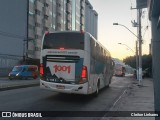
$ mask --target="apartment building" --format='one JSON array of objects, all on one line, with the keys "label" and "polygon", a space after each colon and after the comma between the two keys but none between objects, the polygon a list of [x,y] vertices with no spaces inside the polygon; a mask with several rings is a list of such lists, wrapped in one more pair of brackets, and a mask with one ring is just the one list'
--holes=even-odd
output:
[{"label": "apartment building", "polygon": [[51,4],[53,5],[54,3],[50,0],[29,0],[29,4],[28,19],[28,38],[27,47],[26,49],[28,50],[26,56],[30,58],[37,59],[40,55],[41,40],[44,32],[49,30],[51,26],[51,20],[52,20],[50,16],[51,13],[50,13],[52,9],[50,8],[52,7]]},{"label": "apartment building", "polygon": [[43,34],[46,31],[62,31],[66,30],[79,31],[81,30],[86,31],[90,33],[97,39],[97,33],[98,15],[96,11],[95,10],[94,11],[92,6],[88,0],[29,0],[29,8],[28,37],[28,42],[27,47],[28,51],[26,56],[33,59],[38,59],[40,55],[40,51],[41,41]]},{"label": "apartment building", "polygon": [[92,5],[91,4],[88,0],[86,0],[85,3],[85,31],[89,32],[90,33],[97,39],[98,39],[98,35],[97,37],[98,31],[98,13],[94,10]]}]

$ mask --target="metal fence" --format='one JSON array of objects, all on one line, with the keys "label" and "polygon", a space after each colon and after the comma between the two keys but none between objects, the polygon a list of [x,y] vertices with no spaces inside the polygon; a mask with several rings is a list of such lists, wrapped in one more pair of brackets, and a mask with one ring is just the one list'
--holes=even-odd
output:
[{"label": "metal fence", "polygon": [[21,56],[11,55],[4,54],[0,54],[0,76],[7,76],[9,72],[10,72],[13,67],[14,66],[20,64],[20,62],[22,59],[22,57]]}]

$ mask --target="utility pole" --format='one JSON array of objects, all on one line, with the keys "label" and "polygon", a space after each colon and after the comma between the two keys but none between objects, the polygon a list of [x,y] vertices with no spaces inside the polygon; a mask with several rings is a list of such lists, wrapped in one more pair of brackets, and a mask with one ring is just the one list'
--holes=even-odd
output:
[{"label": "utility pole", "polygon": [[[137,32],[138,34],[138,40],[136,42],[136,67],[138,68],[136,72],[137,74],[137,78],[139,81],[139,85],[142,86],[143,85],[142,80],[142,42],[141,27],[141,21],[142,9],[140,7],[134,8],[131,7],[131,9],[137,9],[137,20],[138,24],[136,24],[135,20],[133,23],[132,21],[133,27],[137,27],[138,26]],[[137,46],[139,45],[139,50]],[[138,55],[139,53],[139,57]]]},{"label": "utility pole", "polygon": [[139,57],[138,61],[139,65],[139,70],[138,68],[139,74],[138,73],[139,77],[138,75],[139,80],[139,84],[140,86],[143,85],[142,80],[142,41],[141,28],[141,16],[142,10],[140,9],[137,10],[138,14],[138,18],[136,19],[138,19],[138,23],[139,25],[138,29],[139,35],[138,33],[139,39]]},{"label": "utility pole", "polygon": [[136,79],[139,80],[139,74],[138,76],[139,72],[138,67],[139,66],[138,61],[138,40],[136,40]]},{"label": "utility pole", "polygon": [[[139,80],[139,61],[138,52],[139,54],[138,50],[138,46],[139,37],[137,37],[138,39],[137,39],[135,44],[136,46],[135,45],[136,50],[136,54],[135,52],[136,58],[136,79]],[[131,22],[133,27],[138,27],[139,26],[137,22],[136,22],[134,21],[136,20],[132,21]],[[139,16],[137,11],[137,21],[138,21]],[[139,34],[138,28],[137,30],[137,34]],[[137,9],[135,8],[130,8],[133,9]]]}]

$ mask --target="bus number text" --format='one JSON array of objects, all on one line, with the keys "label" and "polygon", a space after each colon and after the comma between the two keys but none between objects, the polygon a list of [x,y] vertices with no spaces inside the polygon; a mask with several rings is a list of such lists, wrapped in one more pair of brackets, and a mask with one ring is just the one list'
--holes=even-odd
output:
[{"label": "bus number text", "polygon": [[58,65],[60,66],[56,65],[54,66],[55,72],[56,73],[59,71],[67,72],[66,71],[70,74],[71,66],[62,66]]}]

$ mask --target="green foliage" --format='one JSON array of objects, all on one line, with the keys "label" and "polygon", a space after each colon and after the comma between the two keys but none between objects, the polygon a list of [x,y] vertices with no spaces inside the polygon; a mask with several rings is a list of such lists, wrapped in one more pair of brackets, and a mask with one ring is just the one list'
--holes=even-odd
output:
[{"label": "green foliage", "polygon": [[[143,70],[147,68],[152,68],[152,56],[150,55],[143,55],[142,58],[142,68]],[[134,68],[136,68],[136,56],[131,56],[126,58],[122,61]]]}]

